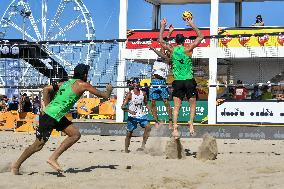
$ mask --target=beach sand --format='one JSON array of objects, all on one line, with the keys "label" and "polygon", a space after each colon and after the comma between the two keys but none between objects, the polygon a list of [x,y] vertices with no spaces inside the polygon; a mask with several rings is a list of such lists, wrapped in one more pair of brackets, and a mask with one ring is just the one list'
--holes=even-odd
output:
[{"label": "beach sand", "polygon": [[262,140],[229,140],[217,139],[218,152],[217,159],[213,160],[202,161],[196,158],[196,153],[203,139],[181,139],[185,155],[185,158],[179,159],[167,159],[164,152],[168,138],[164,138],[150,137],[146,146],[148,150],[146,152],[136,152],[136,149],[141,146],[142,137],[133,137],[130,147],[131,152],[127,154],[122,151],[124,147],[124,137],[118,136],[82,136],[78,143],[73,146],[61,156],[59,160],[65,171],[62,175],[58,175],[46,162],[47,158],[65,137],[51,137],[46,146],[39,152],[35,154],[22,165],[21,172],[24,175],[12,175],[9,171],[9,163],[16,160],[26,147],[32,143],[35,138],[34,134],[6,132],[0,132],[0,189],[7,189],[19,188],[24,189],[49,189],[66,188],[70,189],[85,188],[83,189],[103,188],[160,189],[182,188],[205,189],[255,189],[272,188],[277,189],[284,188],[284,166],[283,162],[284,152],[284,141]]}]

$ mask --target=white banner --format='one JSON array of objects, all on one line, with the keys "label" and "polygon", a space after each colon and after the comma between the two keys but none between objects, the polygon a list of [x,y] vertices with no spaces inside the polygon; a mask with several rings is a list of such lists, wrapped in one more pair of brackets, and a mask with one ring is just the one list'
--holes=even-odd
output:
[{"label": "white banner", "polygon": [[276,101],[258,102],[240,101],[238,102],[225,102],[217,107],[217,123],[283,123],[284,125],[284,103],[283,101],[279,102]]}]

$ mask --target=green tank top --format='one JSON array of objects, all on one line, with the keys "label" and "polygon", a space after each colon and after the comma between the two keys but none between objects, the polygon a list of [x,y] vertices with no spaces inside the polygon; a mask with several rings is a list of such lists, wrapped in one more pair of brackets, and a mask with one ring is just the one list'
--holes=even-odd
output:
[{"label": "green tank top", "polygon": [[55,119],[59,122],[61,118],[65,116],[68,112],[80,98],[77,94],[72,91],[72,85],[79,79],[70,79],[61,85],[54,98],[47,106],[43,111],[51,117]]},{"label": "green tank top", "polygon": [[192,79],[193,77],[192,62],[192,58],[186,55],[184,51],[184,46],[178,46],[174,48],[172,56],[173,73],[175,81],[176,80],[183,80]]}]

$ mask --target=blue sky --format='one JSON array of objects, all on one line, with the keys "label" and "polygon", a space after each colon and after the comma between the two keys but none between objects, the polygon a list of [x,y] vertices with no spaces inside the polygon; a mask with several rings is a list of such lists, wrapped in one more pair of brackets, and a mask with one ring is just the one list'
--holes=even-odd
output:
[{"label": "blue sky", "polygon": [[[113,39],[118,37],[118,26],[119,4],[119,0],[82,0],[87,7],[91,14],[95,24],[96,34],[96,39]],[[264,20],[266,26],[284,26],[284,20],[282,15],[284,15],[284,1],[269,1],[271,2],[251,3],[243,3],[243,26],[248,26],[254,23],[257,14],[261,14]],[[170,23],[171,23],[177,28],[181,28],[185,27],[184,23],[180,17],[182,12],[185,10],[189,10],[193,13],[196,22],[199,27],[209,27],[210,8],[210,4],[188,4],[186,5],[166,5],[162,6],[162,17],[166,17]],[[129,10],[128,11],[128,29],[151,29],[152,5],[151,5],[143,0],[129,0],[128,3]],[[219,27],[234,27],[234,3],[227,3],[225,4],[220,4],[219,11],[220,9]],[[34,10],[34,15],[40,17],[41,11],[40,0],[29,0],[31,3],[32,10]],[[70,6],[66,11],[61,21],[62,25],[66,25],[71,19],[73,10]],[[50,0],[48,6],[50,19],[53,16],[58,5],[58,1]],[[74,36],[79,37],[78,33],[82,32],[82,28],[77,28],[70,32],[67,37],[73,39],[79,39]],[[0,12],[1,18],[4,12],[11,0],[0,0],[1,5],[0,8]],[[21,34],[19,32],[10,30],[9,34],[9,38],[21,38]],[[21,25],[22,19],[18,19],[19,25]]]}]

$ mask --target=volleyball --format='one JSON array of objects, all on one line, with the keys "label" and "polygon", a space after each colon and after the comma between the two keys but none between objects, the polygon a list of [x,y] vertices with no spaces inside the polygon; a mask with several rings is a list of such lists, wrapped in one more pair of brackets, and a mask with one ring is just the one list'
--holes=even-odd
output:
[{"label": "volleyball", "polygon": [[182,19],[185,21],[187,19],[191,19],[193,16],[193,14],[189,11],[184,11],[182,15]]}]

